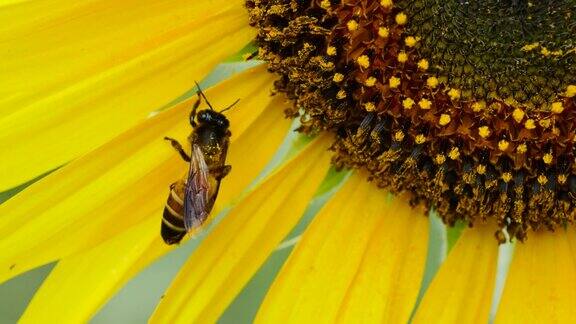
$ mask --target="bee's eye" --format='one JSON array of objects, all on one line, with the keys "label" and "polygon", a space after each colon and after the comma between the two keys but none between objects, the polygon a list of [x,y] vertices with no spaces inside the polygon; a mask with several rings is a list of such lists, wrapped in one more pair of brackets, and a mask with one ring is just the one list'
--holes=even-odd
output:
[{"label": "bee's eye", "polygon": [[199,122],[206,122],[210,121],[211,117],[208,111],[200,111],[198,114],[197,118]]},{"label": "bee's eye", "polygon": [[229,121],[226,119],[219,119],[218,121],[218,125],[221,127],[226,128],[229,126]]}]

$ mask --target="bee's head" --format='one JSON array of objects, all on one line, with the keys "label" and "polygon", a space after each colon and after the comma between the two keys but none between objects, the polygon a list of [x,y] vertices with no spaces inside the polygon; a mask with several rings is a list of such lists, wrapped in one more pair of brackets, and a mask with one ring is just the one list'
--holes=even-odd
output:
[{"label": "bee's head", "polygon": [[197,116],[197,119],[200,124],[206,124],[226,129],[229,127],[229,122],[227,118],[221,113],[211,110],[206,109],[199,112]]}]

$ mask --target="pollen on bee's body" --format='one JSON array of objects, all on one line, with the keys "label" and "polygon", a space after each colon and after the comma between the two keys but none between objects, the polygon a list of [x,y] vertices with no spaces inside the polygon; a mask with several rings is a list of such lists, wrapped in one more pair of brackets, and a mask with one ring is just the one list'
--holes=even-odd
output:
[{"label": "pollen on bee's body", "polygon": [[269,69],[280,76],[275,85],[278,92],[284,92],[296,102],[287,115],[301,117],[302,124],[299,130],[306,133],[329,131],[337,134],[333,148],[337,166],[368,169],[376,184],[395,193],[408,193],[414,202],[435,208],[448,225],[462,219],[470,223],[492,219],[513,238],[524,239],[528,230],[553,229],[568,222],[576,222],[576,103],[576,53],[571,26],[576,26],[573,4],[567,0],[560,0],[550,7],[546,1],[453,1],[423,0],[335,1],[247,0],[251,24],[259,28],[258,39],[262,58],[268,62]]}]

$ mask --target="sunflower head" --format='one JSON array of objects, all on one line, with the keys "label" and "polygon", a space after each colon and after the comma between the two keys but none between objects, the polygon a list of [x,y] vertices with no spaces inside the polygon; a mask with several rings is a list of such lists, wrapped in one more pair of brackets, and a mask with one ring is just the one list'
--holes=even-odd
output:
[{"label": "sunflower head", "polygon": [[[460,219],[474,225],[479,220],[493,219],[514,238],[524,239],[529,229],[553,228],[575,220],[574,199],[576,195],[576,167],[573,147],[575,139],[576,49],[572,30],[576,21],[570,1],[544,2],[522,1],[444,1],[432,0],[410,1],[252,1],[247,1],[252,25],[257,26],[261,57],[269,62],[269,68],[280,75],[275,87],[294,100],[295,104],[287,115],[300,117],[303,132],[331,131],[338,135],[333,145],[335,166],[368,169],[372,180],[396,193],[409,192],[413,202],[421,202],[438,210],[446,223],[453,224]],[[503,240],[504,234],[498,231],[497,238]]]}]

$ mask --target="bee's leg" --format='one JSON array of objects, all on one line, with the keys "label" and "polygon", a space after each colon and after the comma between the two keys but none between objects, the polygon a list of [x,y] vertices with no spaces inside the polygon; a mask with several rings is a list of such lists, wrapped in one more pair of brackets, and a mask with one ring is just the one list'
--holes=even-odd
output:
[{"label": "bee's leg", "polygon": [[201,103],[202,99],[201,98],[200,92],[197,92],[197,99],[194,103],[189,117],[190,123],[194,128],[195,126],[196,128],[197,124],[195,120],[196,113],[198,108]]},{"label": "bee's leg", "polygon": [[214,174],[214,177],[218,180],[220,180],[230,173],[231,169],[231,165],[226,165],[222,166],[219,166],[212,169],[210,169],[210,172]]},{"label": "bee's leg", "polygon": [[164,137],[164,139],[170,142],[172,146],[181,156],[186,162],[190,162],[191,161],[191,157],[185,152],[181,144],[176,140],[172,138],[166,137]]}]

